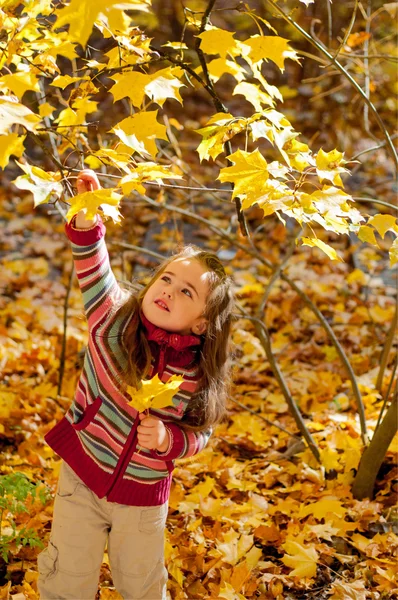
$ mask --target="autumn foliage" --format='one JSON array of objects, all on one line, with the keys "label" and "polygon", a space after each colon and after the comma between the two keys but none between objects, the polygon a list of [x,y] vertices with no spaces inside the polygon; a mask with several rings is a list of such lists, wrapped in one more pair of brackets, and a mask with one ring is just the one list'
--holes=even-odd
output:
[{"label": "autumn foliage", "polygon": [[[155,262],[182,241],[195,241],[219,254],[234,282],[239,305],[234,325],[234,386],[229,419],[217,427],[209,446],[196,457],[179,461],[174,472],[165,544],[170,598],[270,598],[385,599],[398,593],[396,574],[396,378],[396,264],[398,260],[398,227],[391,185],[398,163],[392,132],[393,92],[390,37],[396,3],[381,5],[372,12],[306,0],[236,3],[209,2],[70,0],[0,0],[0,162],[2,181],[0,212],[0,419],[0,599],[37,600],[37,539],[48,540],[59,461],[44,441],[44,435],[63,415],[74,395],[86,339],[86,327],[63,225],[81,210],[91,219],[100,210],[107,227],[107,241],[116,277],[146,281]],[[81,167],[95,169],[104,189],[75,195],[74,182]],[[142,410],[159,396],[173,396],[151,382],[133,397]],[[98,598],[117,598],[105,553]]]}]

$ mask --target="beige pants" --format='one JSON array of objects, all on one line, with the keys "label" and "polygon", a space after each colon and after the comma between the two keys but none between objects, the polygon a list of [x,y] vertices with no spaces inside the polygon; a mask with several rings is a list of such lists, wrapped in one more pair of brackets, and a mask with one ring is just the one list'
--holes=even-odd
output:
[{"label": "beige pants", "polygon": [[168,502],[160,506],[148,507],[124,505],[98,498],[62,459],[59,479],[55,498],[52,528],[48,547],[38,555],[38,588],[41,600],[94,600],[98,587],[100,571],[105,547],[107,542],[110,566],[115,587],[125,600],[166,600],[167,570],[164,565],[164,533],[168,510]]}]

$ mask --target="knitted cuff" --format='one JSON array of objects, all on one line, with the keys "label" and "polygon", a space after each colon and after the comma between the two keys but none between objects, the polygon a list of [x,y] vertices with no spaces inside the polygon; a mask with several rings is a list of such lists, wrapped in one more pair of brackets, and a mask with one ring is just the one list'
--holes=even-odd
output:
[{"label": "knitted cuff", "polygon": [[72,218],[69,224],[71,228],[77,231],[89,231],[93,229],[98,225],[99,219],[98,215],[96,215],[96,220],[93,226],[89,228],[79,228],[75,227],[77,215],[76,213]]},{"label": "knitted cuff", "polygon": [[171,429],[165,425],[165,428],[169,434],[169,444],[166,450],[167,451],[161,452],[158,449],[157,452],[160,455],[165,455],[169,453],[173,445],[174,439],[173,440],[173,435]]}]

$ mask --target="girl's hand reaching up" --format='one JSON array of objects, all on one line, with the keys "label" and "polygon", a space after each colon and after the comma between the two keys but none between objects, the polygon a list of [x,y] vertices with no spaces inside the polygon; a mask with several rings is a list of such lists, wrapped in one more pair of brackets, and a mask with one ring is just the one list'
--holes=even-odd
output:
[{"label": "girl's hand reaching up", "polygon": [[101,188],[100,183],[96,174],[93,170],[89,169],[85,169],[80,171],[77,178],[77,184],[76,182],[77,192],[80,194],[89,191],[93,191]]},{"label": "girl's hand reaching up", "polygon": [[[96,174],[93,170],[89,169],[85,169],[79,172],[76,185],[78,194],[84,193],[89,191],[93,191],[101,188],[100,183]],[[87,229],[93,227],[97,222],[97,217],[93,220],[85,218],[85,215],[83,211],[81,211],[76,215],[75,226],[78,229]]]},{"label": "girl's hand reaching up", "polygon": [[139,416],[141,422],[137,429],[138,435],[138,443],[142,448],[158,450],[160,452],[164,452],[167,450],[169,443],[169,434],[163,422],[156,417],[142,413],[140,413]]}]

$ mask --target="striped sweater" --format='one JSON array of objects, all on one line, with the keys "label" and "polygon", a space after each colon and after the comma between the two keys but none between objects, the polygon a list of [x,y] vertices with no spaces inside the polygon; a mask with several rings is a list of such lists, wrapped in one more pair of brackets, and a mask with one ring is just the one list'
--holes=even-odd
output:
[{"label": "striped sweater", "polygon": [[104,237],[107,229],[99,216],[97,224],[86,230],[73,228],[73,222],[65,225],[65,232],[70,240],[78,282],[83,296],[84,309],[88,324],[88,344],[74,399],[66,414],[45,436],[45,440],[58,455],[63,458],[89,488],[100,498],[106,497],[108,501],[137,506],[156,506],[168,501],[175,459],[192,456],[204,449],[212,433],[212,428],[202,432],[185,431],[179,424],[198,382],[197,350],[201,341],[198,336],[170,333],[154,325],[143,316],[143,322],[152,355],[152,364],[148,379],[157,374],[164,383],[174,374],[183,375],[184,381],[173,400],[173,406],[149,410],[150,414],[162,419],[170,435],[169,447],[164,453],[137,447],[138,411],[127,404],[131,396],[122,392],[117,384],[116,359],[121,367],[127,359],[121,348],[121,337],[130,319],[122,321],[112,313],[112,308],[127,294],[119,286],[111,269]]}]

